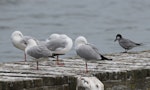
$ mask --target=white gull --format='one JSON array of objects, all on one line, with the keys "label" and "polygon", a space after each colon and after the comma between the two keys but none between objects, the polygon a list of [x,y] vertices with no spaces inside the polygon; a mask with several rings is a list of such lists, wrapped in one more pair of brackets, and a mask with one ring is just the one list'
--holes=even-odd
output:
[{"label": "white gull", "polygon": [[52,34],[48,40],[47,39],[46,45],[49,50],[51,50],[55,57],[56,55],[57,57],[57,64],[59,65],[60,64],[59,61],[59,55],[63,55],[70,51],[72,47],[73,43],[71,38],[64,34]]},{"label": "white gull", "polygon": [[85,37],[81,36],[80,36],[76,38],[75,43],[75,48],[77,55],[81,56],[80,57],[85,59],[86,65],[86,72],[88,72],[88,67],[87,69],[88,65],[87,67],[87,61],[92,60],[111,60],[113,59],[109,59],[100,54],[97,48],[93,45],[88,43]]},{"label": "white gull", "polygon": [[37,65],[37,71],[38,69],[38,61],[41,59],[46,58],[53,57],[53,55],[51,51],[44,45],[38,45],[34,39],[29,39],[27,42],[27,47],[25,49],[25,53],[30,56],[36,59]]},{"label": "white gull", "polygon": [[[29,36],[25,36],[19,31],[14,31],[11,36],[11,40],[13,45],[14,46],[19,49],[23,51],[24,51],[25,51],[26,45],[27,47],[27,40],[33,38]],[[25,52],[24,53],[24,59],[26,62],[26,56]]]}]

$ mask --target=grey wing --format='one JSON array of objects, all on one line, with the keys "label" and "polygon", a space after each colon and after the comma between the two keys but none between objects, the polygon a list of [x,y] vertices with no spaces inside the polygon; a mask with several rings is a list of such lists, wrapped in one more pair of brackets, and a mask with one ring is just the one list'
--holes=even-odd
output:
[{"label": "grey wing", "polygon": [[28,43],[26,42],[30,39],[34,39],[36,41],[37,45],[40,41],[39,42],[36,38],[29,36],[24,36],[23,38],[23,42]]},{"label": "grey wing", "polygon": [[52,56],[51,50],[50,52],[46,47],[42,46],[36,46],[34,47],[33,47],[29,50],[27,52],[29,55],[33,57],[39,59],[37,58],[46,57]]},{"label": "grey wing", "polygon": [[95,49],[95,53],[96,51],[99,55],[100,54],[98,49],[92,44],[87,44],[91,46],[94,51]]},{"label": "grey wing", "polygon": [[84,45],[80,46],[80,47],[76,49],[77,54],[81,57],[87,60],[96,59],[101,59],[100,55],[90,46],[88,45]]},{"label": "grey wing", "polygon": [[119,44],[124,48],[126,49],[130,49],[136,46],[137,46],[136,43],[128,39],[126,39],[122,38],[124,39],[120,40]]},{"label": "grey wing", "polygon": [[65,40],[59,39],[54,39],[46,43],[47,48],[53,51],[54,51],[58,48],[65,48],[65,47],[67,43]]},{"label": "grey wing", "polygon": [[32,39],[34,38],[29,36],[24,36],[23,39],[27,41],[27,40]]}]

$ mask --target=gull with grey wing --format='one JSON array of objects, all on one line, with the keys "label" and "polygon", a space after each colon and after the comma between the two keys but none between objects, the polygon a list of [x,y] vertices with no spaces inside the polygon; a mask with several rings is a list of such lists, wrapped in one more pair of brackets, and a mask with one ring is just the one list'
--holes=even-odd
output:
[{"label": "gull with grey wing", "polygon": [[30,56],[36,59],[37,65],[37,71],[39,69],[38,66],[38,60],[41,58],[47,58],[48,60],[49,57],[53,57],[53,55],[51,51],[44,45],[38,45],[34,39],[29,39],[27,42],[27,46],[25,50],[25,53]]},{"label": "gull with grey wing", "polygon": [[24,59],[26,62],[26,58],[25,49],[27,45],[27,40],[28,40],[32,38],[32,39],[34,38],[29,36],[25,36],[19,31],[14,31],[11,36],[11,39],[13,46],[23,51],[24,51]]},{"label": "gull with grey wing", "polygon": [[70,52],[70,50],[72,47],[73,43],[71,38],[64,34],[53,34],[51,35],[49,40],[47,40],[46,45],[49,50],[51,50],[54,56],[57,56],[57,64],[59,65],[60,64],[59,61],[59,55],[63,55],[67,53],[69,50]]},{"label": "gull with grey wing", "polygon": [[97,48],[95,47],[94,46],[94,45],[88,43],[85,37],[81,36],[80,36],[76,38],[75,43],[75,47],[77,55],[81,56],[80,57],[85,59],[86,63],[86,72],[88,72],[87,63],[87,61],[92,60],[111,60],[113,59],[109,59],[100,54]]}]

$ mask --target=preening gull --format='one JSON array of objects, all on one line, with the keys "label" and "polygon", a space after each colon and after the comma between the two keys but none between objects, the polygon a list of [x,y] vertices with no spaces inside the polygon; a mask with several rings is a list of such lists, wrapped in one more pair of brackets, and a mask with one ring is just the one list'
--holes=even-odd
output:
[{"label": "preening gull", "polygon": [[143,44],[141,43],[136,43],[128,39],[123,38],[121,34],[117,34],[116,37],[115,41],[119,40],[118,41],[121,47],[125,49],[125,53],[127,53],[127,51],[135,47],[140,46]]},{"label": "preening gull", "polygon": [[53,57],[53,55],[51,51],[44,45],[38,45],[34,39],[29,39],[27,42],[27,47],[25,49],[25,53],[30,56],[36,59],[37,63],[37,71],[38,69],[38,60],[41,58],[46,58]]},{"label": "preening gull", "polygon": [[51,50],[55,57],[56,55],[57,57],[57,64],[59,65],[60,64],[59,61],[59,55],[63,55],[67,53],[69,50],[70,52],[70,50],[72,47],[73,43],[71,38],[64,34],[52,34],[49,39],[49,41],[48,39],[46,45],[49,50]]},{"label": "preening gull", "polygon": [[48,42],[53,39],[59,38],[60,35],[56,33],[52,34],[46,39],[46,42]]},{"label": "preening gull", "polygon": [[75,48],[77,55],[81,56],[80,57],[85,59],[86,65],[86,72],[88,72],[87,63],[88,60],[111,60],[113,59],[109,59],[100,54],[97,48],[95,47],[94,46],[94,45],[88,43],[85,37],[81,36],[80,36],[76,38],[75,43]]},{"label": "preening gull", "polygon": [[[13,45],[14,46],[19,49],[23,51],[24,51],[25,51],[26,45],[27,47],[27,40],[33,38],[29,36],[23,36],[23,34],[19,31],[14,31],[11,36],[11,40]],[[26,62],[26,56],[25,52],[24,53],[24,59]]]}]

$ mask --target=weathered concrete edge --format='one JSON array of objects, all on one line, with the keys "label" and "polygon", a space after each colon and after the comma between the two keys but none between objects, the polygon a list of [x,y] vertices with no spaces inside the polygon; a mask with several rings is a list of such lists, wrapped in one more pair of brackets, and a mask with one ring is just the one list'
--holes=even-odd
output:
[{"label": "weathered concrete edge", "polygon": [[[11,79],[7,81],[0,81],[0,90],[31,90],[29,89],[34,90],[38,90],[36,89],[42,90],[46,90],[42,88],[48,88],[48,90],[51,88],[54,88],[55,86],[56,90],[61,90],[63,88],[69,88],[67,89],[63,89],[66,90],[76,90],[72,88],[76,88],[77,78],[73,76],[64,76],[48,77],[38,77],[34,76],[36,77],[32,76],[34,77],[30,77],[30,79],[26,79],[18,80],[16,79],[15,81],[11,81]],[[10,77],[16,78],[20,78],[20,77],[8,76],[8,78],[12,78]],[[21,77],[23,78],[24,78],[26,77]]]},{"label": "weathered concrete edge", "polygon": [[132,80],[145,79],[146,77],[150,77],[150,69],[140,69],[136,70],[129,70],[131,71],[128,70],[120,72],[108,72],[98,73],[92,74],[95,76],[101,80],[101,81],[114,80],[122,80],[123,81],[128,80]]}]

